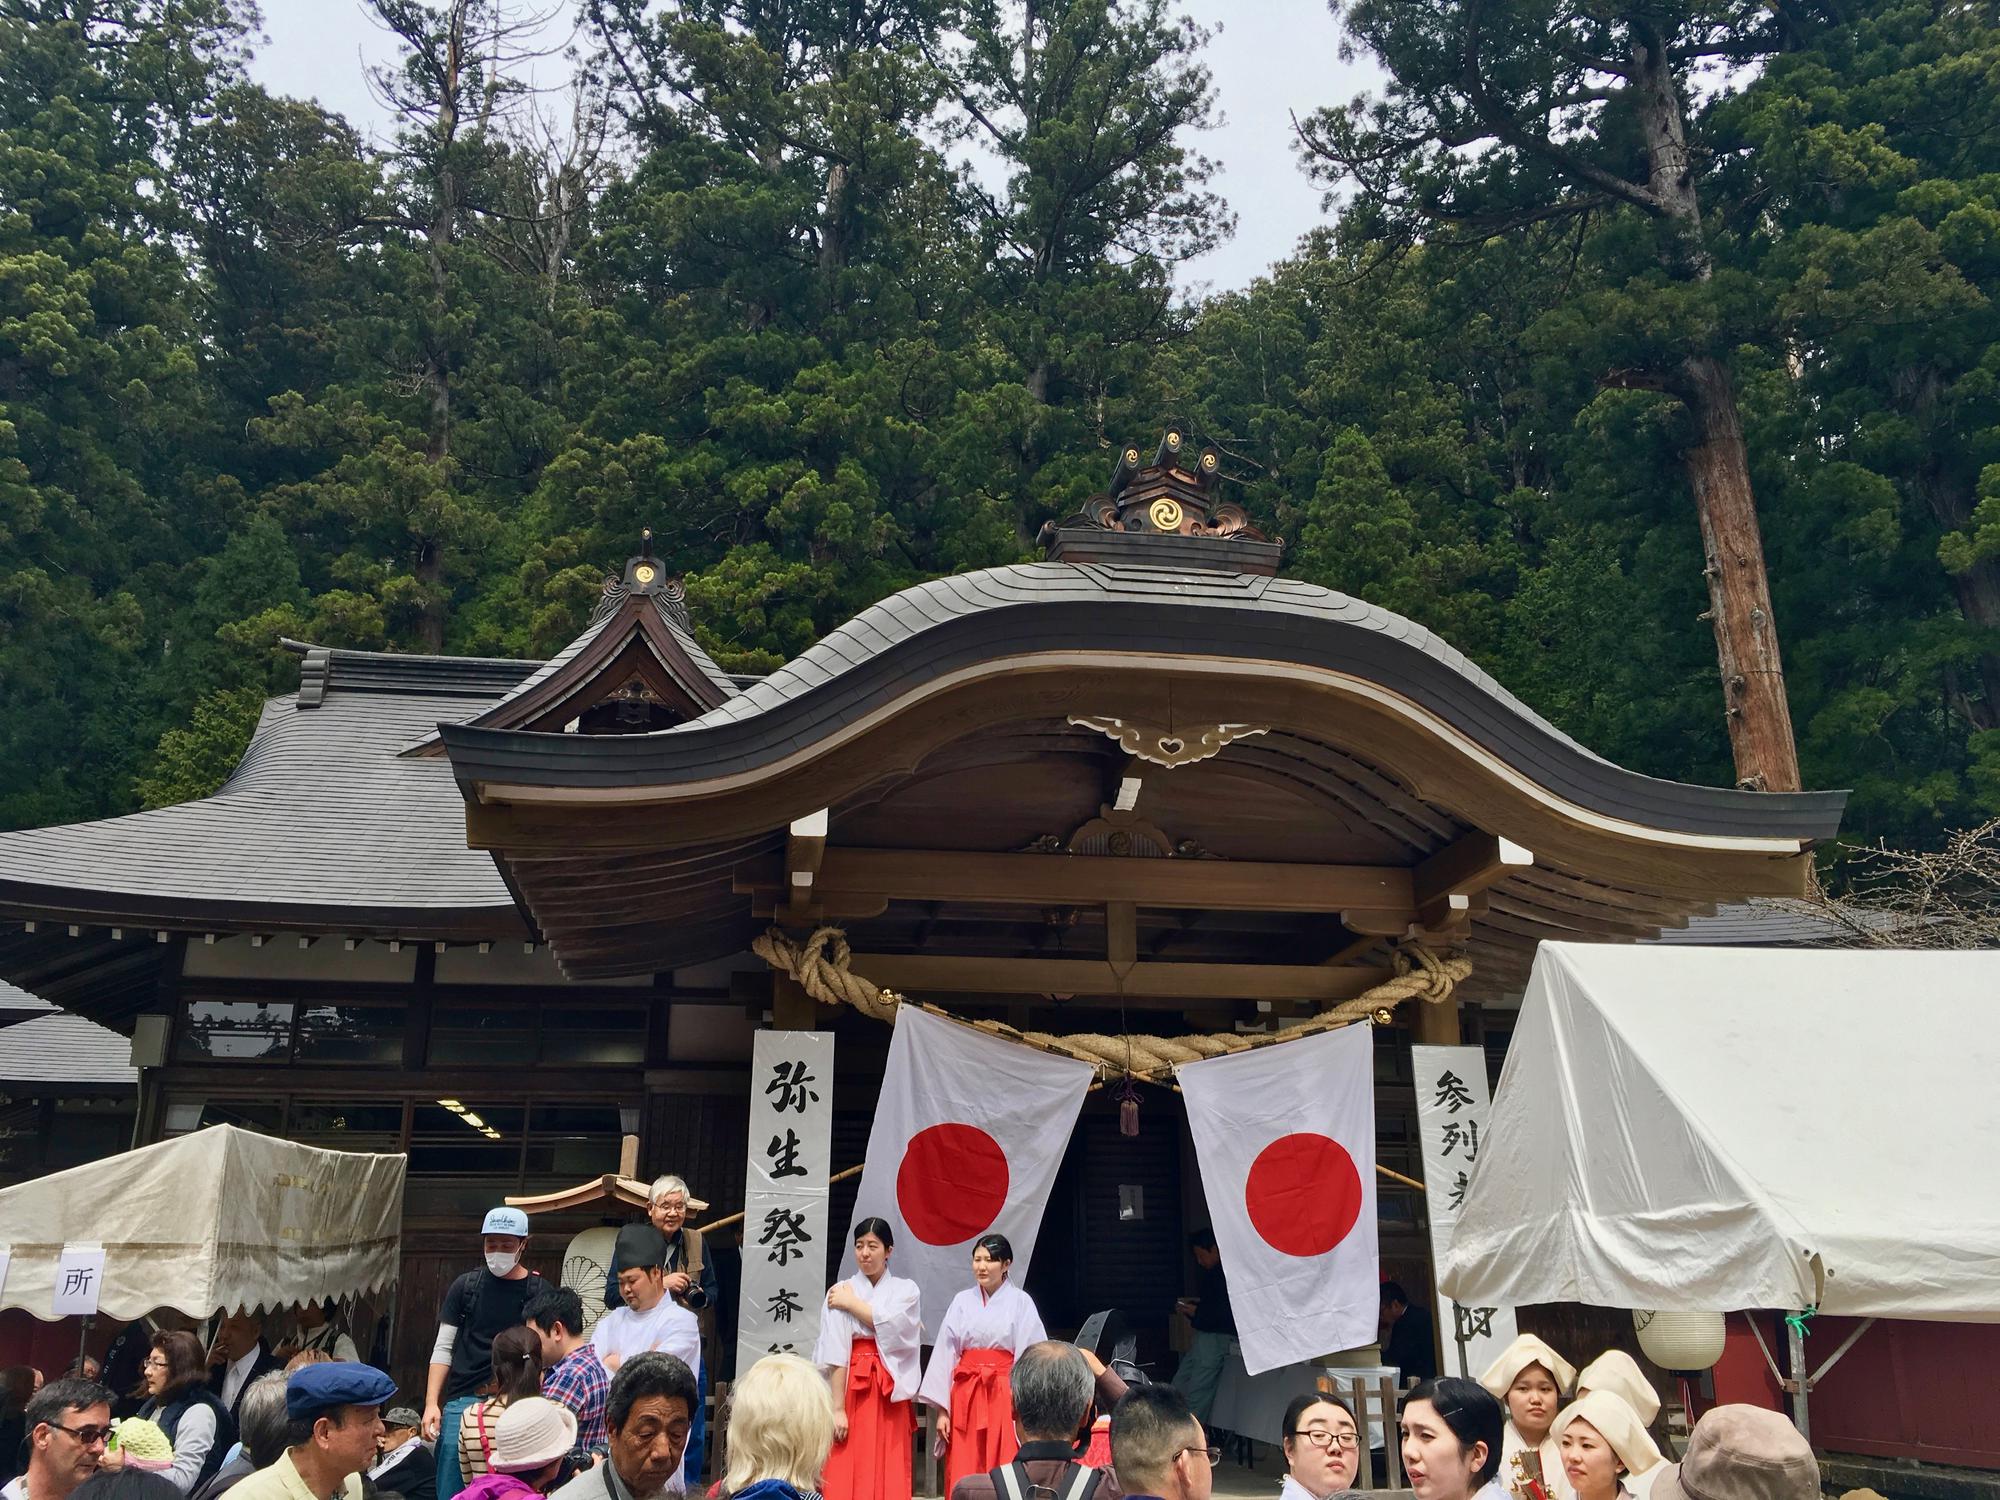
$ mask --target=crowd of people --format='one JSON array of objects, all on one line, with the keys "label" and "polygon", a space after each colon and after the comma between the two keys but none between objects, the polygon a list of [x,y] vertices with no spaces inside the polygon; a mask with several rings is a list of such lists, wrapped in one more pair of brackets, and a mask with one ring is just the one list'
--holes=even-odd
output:
[{"label": "crowd of people", "polygon": [[[660,1179],[648,1222],[620,1230],[606,1288],[611,1308],[588,1330],[581,1297],[526,1268],[529,1221],[516,1208],[494,1209],[480,1225],[482,1264],[453,1280],[443,1299],[421,1408],[397,1403],[394,1381],[360,1360],[329,1309],[313,1308],[291,1350],[267,1352],[255,1317],[225,1318],[207,1349],[192,1331],[156,1330],[146,1346],[138,1411],[114,1422],[119,1396],[91,1363],[50,1382],[0,1372],[24,1462],[0,1500],[587,1500],[655,1500],[700,1483],[707,1407],[701,1314],[714,1300],[699,1233],[684,1226],[688,1190],[678,1178]],[[917,1402],[933,1406],[947,1500],[1209,1500],[1219,1457],[1206,1410],[1230,1333],[1226,1285],[1212,1239],[1198,1238],[1197,1341],[1172,1385],[1048,1336],[1032,1297],[1012,1283],[1013,1250],[1003,1235],[981,1237],[971,1254],[971,1285],[950,1301],[922,1363],[926,1332],[917,1285],[892,1273],[892,1226],[869,1218],[854,1227],[855,1274],[831,1287],[812,1360],[775,1352],[738,1374],[721,1421],[727,1450],[708,1500],[911,1500]],[[1611,1350],[1578,1370],[1540,1338],[1521,1336],[1475,1381],[1425,1371],[1403,1398],[1395,1441],[1415,1500],[1815,1500],[1820,1484],[1811,1451],[1781,1417],[1749,1408],[1719,1407],[1697,1423],[1681,1465],[1669,1464],[1649,1433],[1660,1399],[1630,1356]],[[1305,1389],[1283,1413],[1281,1500],[1334,1500],[1355,1491],[1369,1438],[1352,1407],[1334,1391]],[[1385,1330],[1409,1305],[1394,1286],[1384,1289]]]}]

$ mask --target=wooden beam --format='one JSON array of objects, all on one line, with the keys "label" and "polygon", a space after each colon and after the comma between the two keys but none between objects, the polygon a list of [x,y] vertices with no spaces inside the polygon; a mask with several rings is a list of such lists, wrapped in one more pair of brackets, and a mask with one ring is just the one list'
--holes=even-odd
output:
[{"label": "wooden beam", "polygon": [[881,916],[888,908],[888,898],[880,896],[839,896],[809,900],[803,905],[760,891],[752,900],[749,909],[752,916],[758,919],[776,919],[788,925],[800,925],[830,921],[866,920]]},{"label": "wooden beam", "polygon": [[1456,901],[1452,898],[1472,898],[1515,871],[1533,866],[1534,854],[1514,842],[1481,831],[1467,834],[1417,864],[1413,878],[1413,898],[1423,926],[1446,927],[1470,914],[1469,901]]},{"label": "wooden beam", "polygon": [[1137,907],[1131,902],[1109,902],[1105,907],[1107,959],[1116,973],[1126,973],[1137,960]]},{"label": "wooden beam", "polygon": [[1362,910],[1343,910],[1340,914],[1341,923],[1354,933],[1380,938],[1404,938],[1430,932],[1446,932],[1462,928],[1472,919],[1486,915],[1488,897],[1483,892],[1475,895],[1452,894],[1415,912],[1393,913]]},{"label": "wooden beam", "polygon": [[1122,980],[1112,964],[1095,960],[997,958],[886,954],[854,954],[851,970],[882,986],[898,990],[973,993],[1051,993],[1081,995],[1129,995],[1191,1000],[1288,999],[1316,1001],[1352,999],[1392,976],[1387,968],[1135,962]]},{"label": "wooden beam", "polygon": [[785,860],[787,892],[785,920],[795,924],[807,920],[807,913],[815,895],[813,888],[825,853],[830,819],[827,807],[793,821],[789,827]]},{"label": "wooden beam", "polygon": [[[1296,864],[1217,860],[1137,859],[1106,856],[828,848],[813,887],[820,896],[865,894],[912,900],[1093,906],[1116,900],[1149,907],[1330,913],[1350,909],[1415,915],[1411,870],[1402,867]],[[779,886],[781,872],[767,860],[737,868],[733,889],[752,894]]]}]

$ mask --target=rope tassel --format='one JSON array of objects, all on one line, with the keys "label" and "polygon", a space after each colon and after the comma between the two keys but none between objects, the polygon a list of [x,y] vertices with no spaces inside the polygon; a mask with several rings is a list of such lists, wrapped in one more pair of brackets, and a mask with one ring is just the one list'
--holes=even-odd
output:
[{"label": "rope tassel", "polygon": [[1126,1075],[1162,1084],[1180,1064],[1284,1042],[1371,1018],[1410,998],[1442,1003],[1473,971],[1469,958],[1439,955],[1421,943],[1405,942],[1394,951],[1395,976],[1328,1011],[1263,1036],[1246,1037],[1231,1033],[1187,1035],[1175,1038],[1135,1035],[1112,1037],[1095,1033],[1059,1035],[1021,1030],[990,1020],[967,1021],[935,1006],[907,1000],[851,971],[852,952],[843,930],[828,925],[819,928],[802,944],[774,926],[752,941],[751,949],[773,969],[791,976],[817,1003],[849,1005],[867,1016],[893,1024],[899,1005],[918,1004],[926,1011],[1035,1048],[1090,1063],[1102,1081]]}]

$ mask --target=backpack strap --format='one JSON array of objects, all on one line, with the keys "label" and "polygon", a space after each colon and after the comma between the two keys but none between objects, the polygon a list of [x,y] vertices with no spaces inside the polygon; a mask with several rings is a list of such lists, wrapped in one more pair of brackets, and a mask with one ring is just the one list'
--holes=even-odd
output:
[{"label": "backpack strap", "polygon": [[1033,1486],[1024,1464],[1017,1462],[997,1467],[988,1472],[997,1500],[1030,1500],[1031,1491],[1053,1489],[1057,1500],[1092,1500],[1102,1477],[1102,1471],[1072,1461],[1066,1462],[1056,1485],[1049,1487]]}]

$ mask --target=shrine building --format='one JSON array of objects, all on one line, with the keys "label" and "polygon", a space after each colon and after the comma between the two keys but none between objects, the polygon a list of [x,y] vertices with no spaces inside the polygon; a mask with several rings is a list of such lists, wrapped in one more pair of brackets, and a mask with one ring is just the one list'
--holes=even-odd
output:
[{"label": "shrine building", "polygon": [[[474,1260],[477,1216],[504,1196],[552,1192],[614,1168],[623,1134],[639,1135],[642,1173],[679,1172],[717,1218],[742,1206],[751,1035],[763,1025],[833,1030],[838,1039],[832,1166],[860,1163],[891,1031],[849,1008],[823,1006],[750,950],[761,933],[842,929],[856,974],[956,1013],[1054,1033],[1258,1033],[1350,1001],[1433,954],[1470,960],[1448,999],[1409,999],[1376,1018],[1378,1156],[1383,1167],[1420,1179],[1409,1042],[1482,1041],[1496,1069],[1538,940],[1649,941],[1746,897],[1802,894],[1815,846],[1836,834],[1845,794],[1756,792],[1655,780],[1595,756],[1422,626],[1354,598],[1281,576],[1282,548],[1220,493],[1217,458],[1170,435],[1153,455],[1125,449],[1105,491],[1044,537],[1045,560],[937,579],[877,602],[768,677],[733,676],[701,650],[679,581],[644,546],[608,584],[587,629],[548,662],[376,653],[299,643],[298,690],[268,702],[240,766],[210,798],[101,821],[0,834],[0,979],[138,1041],[138,1144],[224,1121],[327,1147],[408,1152],[404,1275],[393,1310],[392,1368],[406,1383],[429,1351],[442,1287]],[[1178,1095],[1144,1088],[1138,1136],[1121,1135],[1114,1089],[1091,1094],[1067,1152],[1027,1281],[1053,1332],[1119,1304],[1160,1354],[1168,1306],[1185,1281],[1185,1229],[1207,1221]],[[1383,1267],[1421,1296],[1432,1284],[1422,1195],[1385,1178],[1378,1198]],[[569,1234],[602,1221],[602,1206],[537,1220],[536,1262],[549,1271]],[[830,1252],[841,1249],[854,1182],[834,1188]]]}]

